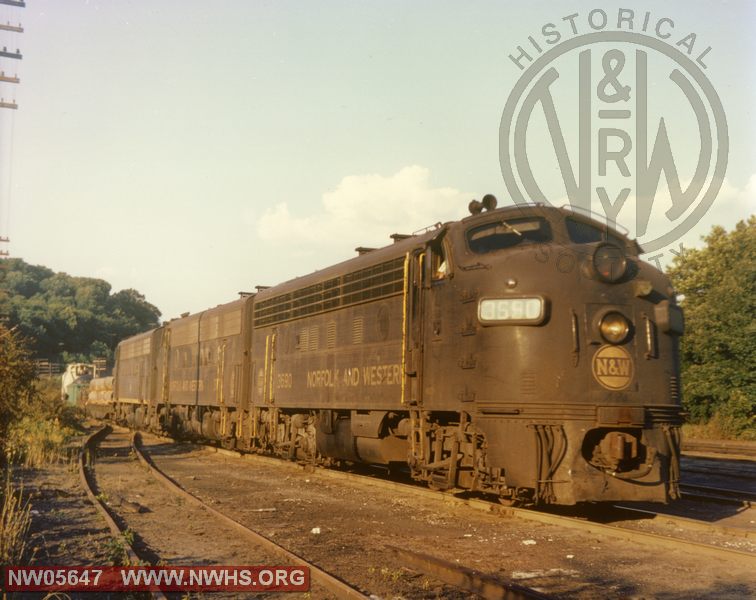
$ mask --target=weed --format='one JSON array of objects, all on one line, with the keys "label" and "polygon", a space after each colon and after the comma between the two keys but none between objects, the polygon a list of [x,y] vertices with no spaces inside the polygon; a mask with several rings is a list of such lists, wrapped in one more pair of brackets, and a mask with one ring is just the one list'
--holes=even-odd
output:
[{"label": "weed", "polygon": [[68,463],[66,468],[69,473],[77,473],[79,468],[78,453],[71,453],[68,458]]},{"label": "weed", "polygon": [[134,542],[135,538],[135,535],[133,531],[129,528],[128,528],[122,532],[122,536],[124,540],[127,545],[132,546]]},{"label": "weed", "polygon": [[11,426],[6,443],[6,451],[13,461],[30,468],[39,468],[46,464],[60,462],[68,460],[67,444],[70,438],[76,431],[62,424],[58,418],[42,420],[26,415]]},{"label": "weed", "polygon": [[5,472],[5,479],[4,484],[0,490],[0,565],[15,565],[22,564],[22,560],[26,557],[26,550],[27,536],[31,522],[30,505],[28,499],[24,502],[22,489],[16,490],[13,485],[11,472],[8,468]]},{"label": "weed", "polygon": [[105,544],[105,553],[109,562],[114,566],[127,566],[129,562],[124,542],[121,538],[112,538]]},{"label": "weed", "polygon": [[380,571],[381,576],[385,579],[391,581],[395,583],[404,575],[402,569],[390,569],[386,567],[382,567]]}]

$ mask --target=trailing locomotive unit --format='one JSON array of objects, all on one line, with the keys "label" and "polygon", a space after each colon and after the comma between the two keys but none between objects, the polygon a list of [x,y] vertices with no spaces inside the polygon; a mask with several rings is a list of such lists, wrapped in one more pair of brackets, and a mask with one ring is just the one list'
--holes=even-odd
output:
[{"label": "trailing locomotive unit", "polygon": [[217,440],[230,447],[301,459],[409,465],[413,477],[437,488],[459,487],[496,493],[505,499],[560,504],[609,500],[667,501],[678,496],[680,418],[678,336],[682,334],[682,315],[666,275],[639,259],[638,244],[599,222],[570,210],[539,206],[496,209],[491,195],[470,204],[471,216],[412,236],[393,235],[394,244],[375,250],[361,248],[359,257],[168,324],[119,344],[114,395],[118,418],[134,426]]}]

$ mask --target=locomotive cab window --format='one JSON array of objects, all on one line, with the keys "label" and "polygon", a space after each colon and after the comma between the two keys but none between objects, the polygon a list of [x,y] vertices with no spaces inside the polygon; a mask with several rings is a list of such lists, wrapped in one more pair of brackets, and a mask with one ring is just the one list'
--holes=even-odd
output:
[{"label": "locomotive cab window", "polygon": [[548,222],[542,218],[519,218],[493,222],[472,228],[466,233],[468,247],[475,253],[481,254],[514,247],[523,243],[537,243],[550,241],[551,237]]},{"label": "locomotive cab window", "polygon": [[585,222],[570,218],[566,218],[566,223],[567,231],[570,239],[573,243],[582,244],[595,243],[605,241],[609,241],[624,249],[626,245],[623,239],[610,233],[608,235],[604,229]]},{"label": "locomotive cab window", "polygon": [[444,250],[443,245],[439,245],[431,248],[431,276],[433,281],[445,279],[449,274],[449,263]]}]

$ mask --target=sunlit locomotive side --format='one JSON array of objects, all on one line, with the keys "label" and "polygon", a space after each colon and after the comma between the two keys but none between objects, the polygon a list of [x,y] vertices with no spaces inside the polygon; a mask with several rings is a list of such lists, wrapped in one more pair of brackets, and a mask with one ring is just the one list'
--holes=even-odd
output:
[{"label": "sunlit locomotive side", "polygon": [[571,211],[539,206],[496,209],[492,196],[471,204],[472,216],[411,236],[393,236],[395,244],[376,250],[364,249],[353,259],[198,314],[171,321],[159,329],[123,341],[118,349],[114,388],[116,417],[132,426],[222,441],[225,446],[317,462],[348,461],[409,467],[413,477],[437,488],[463,488],[495,493],[505,499],[560,504],[612,500],[668,501],[678,495],[680,409],[678,343],[684,324],[669,281],[660,271],[640,260],[638,244],[597,221]]}]

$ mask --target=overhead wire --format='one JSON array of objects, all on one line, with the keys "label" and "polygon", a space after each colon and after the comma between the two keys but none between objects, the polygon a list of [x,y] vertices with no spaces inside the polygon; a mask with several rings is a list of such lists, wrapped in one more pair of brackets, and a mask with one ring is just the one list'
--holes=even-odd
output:
[{"label": "overhead wire", "polygon": [[[16,109],[3,107],[0,111],[0,181],[2,185],[0,189],[0,236],[4,241],[8,239],[10,230],[12,201],[13,197],[13,165],[15,137],[15,117]],[[0,45],[4,47],[6,52],[12,54],[20,53],[20,39],[21,33],[7,28],[0,30]],[[0,10],[0,21],[3,25],[13,27],[22,27],[20,16],[20,8],[3,4]],[[0,98],[6,103],[18,106],[18,84],[11,81],[1,81],[0,86]],[[19,72],[19,59],[7,57],[1,57],[0,62],[0,70],[5,78],[12,78],[20,81]],[[7,248],[0,248],[5,255]]]}]

